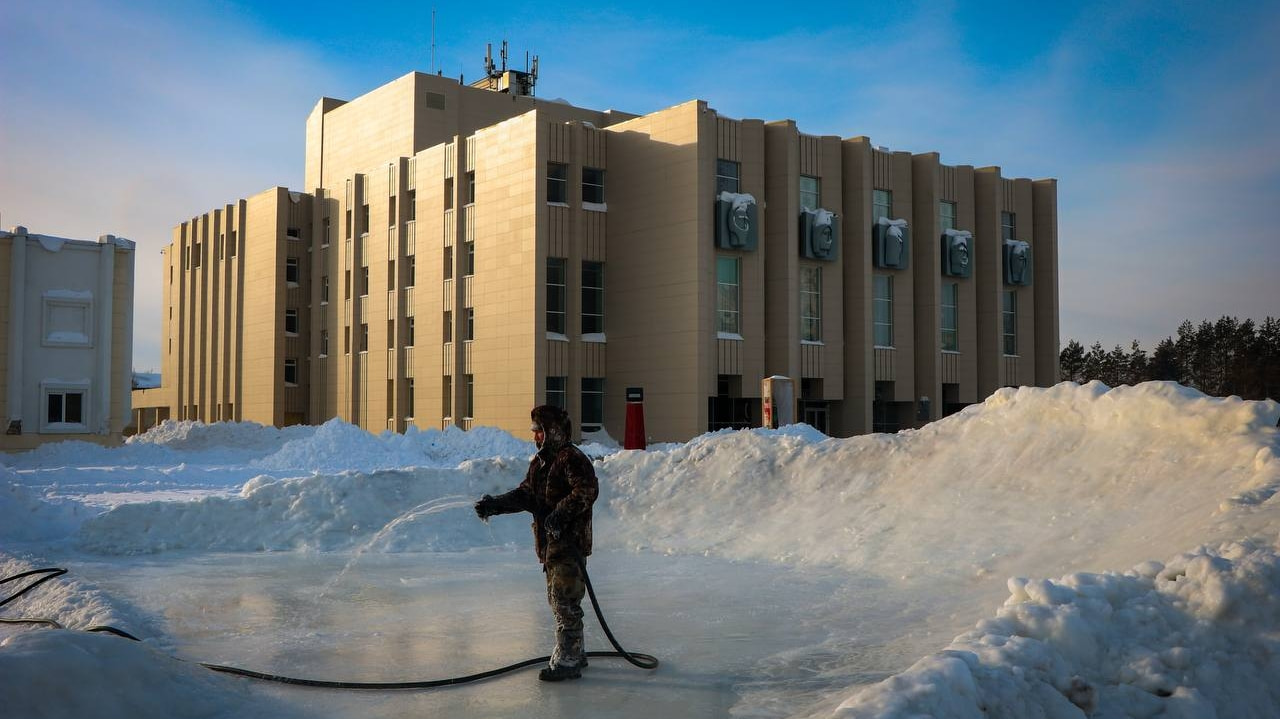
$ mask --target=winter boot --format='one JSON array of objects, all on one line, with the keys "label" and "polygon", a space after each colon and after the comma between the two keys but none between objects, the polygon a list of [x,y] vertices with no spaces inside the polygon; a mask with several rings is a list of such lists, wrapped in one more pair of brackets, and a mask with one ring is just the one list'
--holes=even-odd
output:
[{"label": "winter boot", "polygon": [[540,671],[539,678],[541,681],[554,682],[580,678],[582,675],[580,666],[573,666],[557,665],[559,666],[545,668]]}]

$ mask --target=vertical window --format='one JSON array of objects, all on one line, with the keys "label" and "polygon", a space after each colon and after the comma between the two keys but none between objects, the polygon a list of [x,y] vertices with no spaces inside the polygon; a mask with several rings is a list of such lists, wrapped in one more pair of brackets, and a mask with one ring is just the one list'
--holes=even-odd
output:
[{"label": "vertical window", "polygon": [[319,356],[322,357],[327,357],[329,350],[329,332],[326,328],[321,331],[320,339]]},{"label": "vertical window", "polygon": [[600,430],[603,424],[604,404],[604,378],[592,378],[584,377],[581,381],[581,428],[583,432],[595,432]]},{"label": "vertical window", "polygon": [[740,185],[740,167],[738,162],[720,159],[718,159],[716,170],[716,192],[717,196],[722,192],[738,193]]},{"label": "vertical window", "polygon": [[475,340],[475,311],[474,307],[467,307],[465,310],[465,322],[464,335],[463,339],[467,341]]},{"label": "vertical window", "polygon": [[292,240],[301,240],[301,228],[291,226],[286,228],[286,235],[287,239]]},{"label": "vertical window", "polygon": [[369,325],[366,323],[362,323],[360,327],[361,332],[359,350],[361,352],[367,352],[369,345]]},{"label": "vertical window", "polygon": [[567,409],[566,396],[566,391],[567,377],[561,376],[547,376],[545,380],[545,387],[546,403],[563,409]]},{"label": "vertical window", "polygon": [[407,191],[406,204],[406,221],[416,221],[416,189]]},{"label": "vertical window", "polygon": [[1007,240],[1016,240],[1016,213],[1001,211],[1002,239]]},{"label": "vertical window", "polygon": [[407,316],[405,323],[405,334],[406,332],[405,343],[405,347],[413,347],[415,344],[415,324],[413,316]]},{"label": "vertical window", "polygon": [[892,219],[892,191],[876,189],[873,192],[873,211],[872,216],[873,222],[878,220],[881,216]]},{"label": "vertical window", "polygon": [[604,169],[584,167],[582,171],[582,201],[586,203],[603,204],[605,200],[604,187]]},{"label": "vertical window", "polygon": [[447,178],[444,180],[443,201],[445,211],[454,209],[454,178]]},{"label": "vertical window", "polygon": [[370,226],[370,207],[367,202],[361,205],[360,213],[360,226],[361,234],[367,234]]},{"label": "vertical window", "polygon": [[453,411],[453,383],[451,375],[444,375],[442,381],[442,417],[452,417]]},{"label": "vertical window", "polygon": [[957,229],[956,215],[957,211],[955,202],[947,201],[939,201],[939,218],[941,230],[953,230]]},{"label": "vertical window", "polygon": [[192,259],[192,264],[193,268],[200,268],[202,258],[201,243],[197,241],[194,245]]},{"label": "vertical window", "polygon": [[396,203],[397,197],[393,195],[388,197],[388,226],[394,226],[397,222]]},{"label": "vertical window", "polygon": [[804,266],[800,267],[800,305],[801,341],[818,342],[822,340],[822,288],[821,267]]},{"label": "vertical window", "polygon": [[453,315],[452,311],[443,311],[443,342],[447,344],[453,341]]},{"label": "vertical window", "polygon": [[287,386],[297,386],[298,382],[298,364],[297,359],[291,358],[284,359],[284,381]]},{"label": "vertical window", "polygon": [[353,228],[352,211],[349,207],[345,212],[345,238],[351,240]]},{"label": "vertical window", "polygon": [[416,283],[416,255],[409,255],[406,257],[405,268],[405,273],[406,275],[404,285],[406,287],[413,287]]},{"label": "vertical window", "polygon": [[395,260],[388,260],[387,264],[386,283],[388,290],[394,290],[396,285],[395,268]]},{"label": "vertical window", "polygon": [[466,395],[466,404],[464,417],[469,419],[474,417],[475,401],[474,375],[470,374],[464,374]]},{"label": "vertical window", "polygon": [[474,275],[475,271],[475,241],[465,242],[464,275],[469,276]]},{"label": "vertical window", "polygon": [[327,216],[322,219],[321,247],[326,247],[330,244],[331,224],[331,218]]},{"label": "vertical window", "polygon": [[799,200],[801,209],[815,210],[821,207],[821,183],[819,178],[801,175],[799,179]]},{"label": "vertical window", "polygon": [[740,307],[739,303],[740,275],[740,263],[737,257],[717,257],[717,328],[719,333],[740,334]]},{"label": "vertical window", "polygon": [[321,282],[321,304],[327,304],[329,300],[329,294],[330,284],[328,275],[323,275]]},{"label": "vertical window", "polygon": [[551,203],[567,203],[567,165],[562,163],[548,162],[547,169],[547,201]]},{"label": "vertical window", "polygon": [[443,277],[446,281],[452,279],[454,275],[454,246],[445,246],[443,256]]},{"label": "vertical window", "polygon": [[343,337],[344,341],[344,354],[350,354],[351,350],[351,328],[348,326],[344,328],[344,333]]},{"label": "vertical window", "polygon": [[546,331],[550,333],[566,334],[566,258],[548,257],[547,262],[546,285]]},{"label": "vertical window", "polygon": [[893,277],[888,275],[877,275],[874,278],[873,313],[873,340],[875,346],[889,348],[893,347]]},{"label": "vertical window", "polygon": [[84,392],[61,391],[48,393],[46,403],[47,407],[46,422],[50,424],[84,424]]},{"label": "vertical window", "polygon": [[475,171],[470,171],[466,173],[467,189],[467,204],[473,204],[476,200],[476,184]]},{"label": "vertical window", "polygon": [[295,308],[287,308],[285,311],[284,326],[286,334],[296,336],[299,330],[299,311]]},{"label": "vertical window", "polygon": [[406,419],[412,419],[415,415],[414,378],[411,377],[406,380],[407,387],[406,388],[406,410],[405,415]]},{"label": "vertical window", "polygon": [[395,324],[393,319],[387,319],[387,330],[386,334],[387,340],[387,349],[393,349],[395,345],[394,343],[395,335]]},{"label": "vertical window", "polygon": [[344,299],[350,300],[351,296],[351,269],[344,270]]},{"label": "vertical window", "polygon": [[958,308],[959,284],[955,282],[943,282],[941,289],[941,316],[940,320],[941,336],[941,350],[959,352],[958,335]]},{"label": "vertical window", "polygon": [[1003,355],[1017,356],[1017,297],[1016,290],[1003,290],[1002,323]]},{"label": "vertical window", "polygon": [[360,294],[363,296],[367,296],[370,291],[370,274],[368,265],[361,268],[361,277]]},{"label": "vertical window", "polygon": [[300,270],[299,258],[295,257],[286,257],[285,278],[288,285],[293,286],[297,286],[299,282]]},{"label": "vertical window", "polygon": [[603,262],[585,261],[582,264],[582,324],[581,333],[586,334],[599,334],[604,332],[603,318],[604,296]]}]

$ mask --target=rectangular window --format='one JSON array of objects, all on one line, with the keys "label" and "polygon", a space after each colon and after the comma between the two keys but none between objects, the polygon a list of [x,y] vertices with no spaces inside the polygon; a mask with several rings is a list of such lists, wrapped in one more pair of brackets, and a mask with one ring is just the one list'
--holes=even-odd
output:
[{"label": "rectangular window", "polygon": [[959,284],[955,282],[944,282],[941,288],[941,315],[940,319],[941,337],[941,349],[944,351],[959,352],[958,335],[958,308]]},{"label": "rectangular window", "polygon": [[321,283],[321,304],[327,304],[329,300],[329,294],[330,284],[328,275],[323,275]]},{"label": "rectangular window", "polygon": [[51,424],[84,424],[84,392],[60,391],[47,393],[47,408],[46,423]]},{"label": "rectangular window", "polygon": [[200,242],[196,242],[193,247],[192,264],[193,269],[201,267],[202,254]]},{"label": "rectangular window", "polygon": [[893,333],[893,277],[889,275],[874,275],[873,313],[873,340],[876,347],[892,348],[894,340]]},{"label": "rectangular window", "polygon": [[475,309],[472,307],[466,307],[465,313],[464,341],[471,341],[475,339]]},{"label": "rectangular window", "polygon": [[567,262],[566,258],[548,257],[547,262],[546,287],[546,331],[550,333],[566,334],[566,266]]},{"label": "rectangular window", "polygon": [[470,419],[474,417],[475,403],[475,395],[474,376],[471,374],[464,375],[466,396],[465,398],[466,404],[464,418]]},{"label": "rectangular window", "polygon": [[353,215],[352,211],[349,207],[345,212],[345,239],[351,239],[352,235],[353,225],[352,217]]},{"label": "rectangular window", "polygon": [[584,377],[581,381],[581,428],[583,432],[596,432],[602,429],[604,409],[604,378],[594,378]]},{"label": "rectangular window", "polygon": [[412,190],[408,190],[406,200],[406,221],[416,221],[416,189]]},{"label": "rectangular window", "polygon": [[719,333],[740,334],[740,261],[734,257],[717,257],[717,328]]},{"label": "rectangular window", "polygon": [[738,193],[740,185],[740,166],[738,162],[731,161],[718,158],[716,170],[716,192],[717,196],[722,192]]},{"label": "rectangular window", "polygon": [[361,332],[359,350],[361,352],[367,352],[369,347],[369,327],[367,323],[362,323],[360,327]]},{"label": "rectangular window", "polygon": [[957,229],[956,213],[957,213],[956,203],[949,201],[939,201],[939,213],[940,229],[944,231]]},{"label": "rectangular window", "polygon": [[393,195],[388,197],[388,225],[393,226],[397,224],[396,202],[397,198]]},{"label": "rectangular window", "polygon": [[299,311],[295,308],[287,308],[285,311],[284,328],[287,335],[296,336],[299,330]]},{"label": "rectangular window", "polygon": [[301,228],[297,227],[286,227],[286,237],[290,240],[301,240]]},{"label": "rectangular window", "polygon": [[453,246],[445,246],[443,254],[443,279],[448,280],[453,279],[454,267],[454,250]]},{"label": "rectangular window", "polygon": [[454,178],[446,178],[444,181],[443,200],[445,211],[454,209]]},{"label": "rectangular window", "polygon": [[351,328],[348,326],[344,328],[344,353],[349,355],[351,351]]},{"label": "rectangular window", "polygon": [[548,162],[547,171],[547,203],[567,203],[567,165],[562,163]]},{"label": "rectangular window", "polygon": [[319,355],[321,357],[327,357],[329,350],[329,331],[326,329],[321,330],[320,340]]},{"label": "rectangular window", "polygon": [[344,299],[350,300],[351,296],[351,270],[344,270]]},{"label": "rectangular window", "polygon": [[603,262],[583,261],[582,266],[582,324],[581,333],[586,334],[600,334],[604,332],[603,318],[604,296]]},{"label": "rectangular window", "polygon": [[822,286],[821,267],[801,266],[800,271],[800,303],[801,341],[820,342],[822,338]]},{"label": "rectangular window", "polygon": [[1016,240],[1016,213],[1001,211],[1002,239],[1007,240]]},{"label": "rectangular window", "polygon": [[892,191],[876,189],[873,192],[873,211],[872,216],[873,222],[877,221],[880,217],[884,217],[892,219]]},{"label": "rectangular window", "polygon": [[464,275],[469,276],[474,275],[476,263],[475,256],[475,241],[465,242]]},{"label": "rectangular window", "polygon": [[405,322],[405,347],[413,347],[415,344],[415,324],[413,316],[407,316]]},{"label": "rectangular window", "polygon": [[819,178],[801,175],[799,179],[799,195],[800,209],[815,210],[821,208],[821,182]]},{"label": "rectangular window", "polygon": [[561,376],[547,376],[545,380],[545,400],[546,404],[558,407],[562,409],[567,409],[566,398],[566,391],[567,377]]},{"label": "rectangular window", "polygon": [[405,419],[411,419],[415,417],[414,378],[411,377],[406,380],[406,406]]},{"label": "rectangular window", "polygon": [[442,416],[447,418],[452,417],[453,411],[453,383],[451,375],[445,375],[442,379]]},{"label": "rectangular window", "polygon": [[360,214],[360,228],[361,234],[367,234],[370,226],[370,207],[367,202],[361,205]]},{"label": "rectangular window", "polygon": [[1003,290],[1002,324],[1003,354],[1009,356],[1017,356],[1017,297],[1016,290]]},{"label": "rectangular window", "polygon": [[331,218],[326,216],[322,220],[321,246],[326,247],[330,244],[331,224]]},{"label": "rectangular window", "polygon": [[443,342],[447,344],[453,341],[453,315],[452,311],[443,311]]},{"label": "rectangular window", "polygon": [[297,359],[291,358],[284,359],[284,381],[287,386],[297,386],[298,382],[298,364]]},{"label": "rectangular window", "polygon": [[586,203],[605,204],[604,181],[604,169],[584,167],[582,171],[582,201]]},{"label": "rectangular window", "polygon": [[405,272],[404,287],[413,287],[416,283],[416,255],[407,255],[405,263]]},{"label": "rectangular window", "polygon": [[386,278],[386,285],[389,291],[395,289],[396,282],[395,271],[395,260],[388,260]]},{"label": "rectangular window", "polygon": [[299,258],[295,257],[286,257],[285,277],[286,281],[289,286],[298,286],[300,275],[300,267]]},{"label": "rectangular window", "polygon": [[387,349],[393,349],[395,345],[394,343],[395,333],[395,324],[393,319],[387,319],[387,330],[386,334],[387,340]]},{"label": "rectangular window", "polygon": [[370,279],[368,266],[360,267],[360,282],[359,291],[361,296],[368,296],[370,289]]},{"label": "rectangular window", "polygon": [[467,204],[474,204],[476,200],[476,184],[475,171],[470,171],[466,173],[467,189]]}]

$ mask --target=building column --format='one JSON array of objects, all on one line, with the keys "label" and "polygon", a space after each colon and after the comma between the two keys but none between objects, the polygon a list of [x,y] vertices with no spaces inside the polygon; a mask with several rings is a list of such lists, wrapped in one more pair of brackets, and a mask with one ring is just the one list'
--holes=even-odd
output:
[{"label": "building column", "polygon": [[10,263],[8,358],[6,434],[20,434],[23,414],[23,363],[22,340],[25,330],[25,285],[27,233],[25,227],[13,227]]}]

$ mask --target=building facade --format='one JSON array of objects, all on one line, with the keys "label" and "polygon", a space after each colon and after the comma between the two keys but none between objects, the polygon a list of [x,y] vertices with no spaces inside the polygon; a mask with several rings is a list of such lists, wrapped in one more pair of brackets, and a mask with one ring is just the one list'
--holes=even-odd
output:
[{"label": "building facade", "polygon": [[0,451],[28,450],[46,441],[76,439],[108,444],[120,441],[130,418],[132,371],[132,330],[134,283],[134,242],[106,234],[97,241],[84,241],[31,233],[19,226],[0,233],[0,337],[0,416],[4,423]]},{"label": "building facade", "polygon": [[[1003,386],[1057,382],[1058,339],[1056,181],[1003,178],[998,167],[944,166],[937,155],[880,149],[865,137],[808,136],[793,123],[726,118],[698,99],[643,116],[588,110],[519,94],[520,82],[498,83],[507,93],[414,72],[350,102],[322,98],[307,121],[306,194],[277,189],[181,224],[167,253],[165,392],[178,393],[164,402],[172,417],[318,423],[337,416],[373,431],[484,424],[524,433],[530,406],[547,401],[565,406],[580,428],[623,436],[626,388],[643,388],[647,431],[655,441],[684,440],[714,428],[760,425],[762,378],[789,377],[797,396],[796,418],[836,436],[914,427],[958,410]],[[204,255],[233,226],[237,260],[221,270]]]}]

